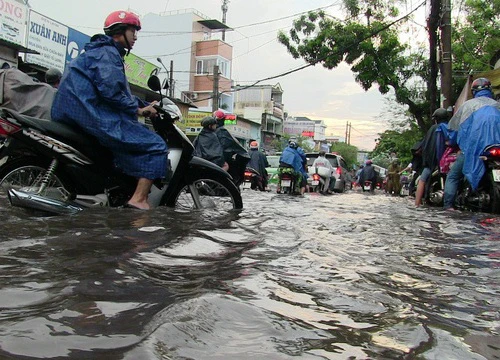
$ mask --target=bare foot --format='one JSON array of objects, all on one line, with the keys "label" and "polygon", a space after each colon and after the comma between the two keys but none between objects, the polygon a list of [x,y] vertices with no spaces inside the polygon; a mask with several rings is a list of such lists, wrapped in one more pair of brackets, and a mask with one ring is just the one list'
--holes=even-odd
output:
[{"label": "bare foot", "polygon": [[149,203],[145,202],[128,202],[127,205],[127,207],[133,208],[141,210],[150,210],[150,206]]}]

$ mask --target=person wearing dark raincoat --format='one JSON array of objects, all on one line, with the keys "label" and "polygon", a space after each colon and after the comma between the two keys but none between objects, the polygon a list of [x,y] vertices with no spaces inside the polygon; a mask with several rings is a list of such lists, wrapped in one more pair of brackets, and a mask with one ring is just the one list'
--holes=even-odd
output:
[{"label": "person wearing dark raincoat", "polygon": [[238,186],[244,181],[244,173],[247,164],[250,159],[248,152],[234,137],[225,127],[225,113],[221,110],[217,110],[212,114],[217,121],[216,133],[223,148],[225,160],[229,166],[228,172],[232,176],[234,183]]},{"label": "person wearing dark raincoat", "polygon": [[259,145],[257,141],[251,141],[250,144],[250,149],[249,153],[250,159],[248,163],[247,162],[247,166],[257,171],[262,180],[262,185],[264,189],[267,188],[268,182],[268,174],[266,169],[269,165],[266,155],[258,149]]},{"label": "person wearing dark raincoat", "polygon": [[228,169],[228,165],[224,158],[223,148],[215,131],[217,122],[213,117],[206,117],[202,119],[201,124],[203,128],[193,142],[194,150],[194,155],[209,161],[219,166],[227,171]]},{"label": "person wearing dark raincoat", "polygon": [[138,116],[146,115],[157,116],[152,104],[146,103],[131,94],[125,71],[123,58],[133,46],[137,38],[136,33],[141,27],[139,18],[135,14],[125,11],[114,11],[106,18],[104,29],[106,35],[94,35],[91,40],[85,47],[85,52],[81,54],[69,64],[61,80],[52,108],[52,120],[78,126],[98,139],[101,144],[112,151],[115,165],[126,174],[138,178],[137,187],[127,206],[143,209],[149,209],[148,195],[154,180],[165,177],[167,172],[167,146],[161,137],[148,129],[138,121]]},{"label": "person wearing dark raincoat", "polygon": [[415,196],[415,206],[421,206],[426,193],[428,190],[428,185],[433,172],[438,168],[440,159],[444,151],[445,143],[448,139],[443,133],[443,131],[437,131],[442,128],[442,124],[448,123],[449,117],[447,110],[443,108],[438,108],[432,115],[432,119],[434,123],[427,132],[422,143],[422,150],[423,170],[418,180],[416,193]]},{"label": "person wearing dark raincoat", "polygon": [[377,173],[374,168],[372,164],[373,164],[371,160],[367,160],[364,167],[361,172],[360,175],[360,183],[363,188],[365,181],[371,181],[371,185],[370,192],[374,192],[377,180]]}]

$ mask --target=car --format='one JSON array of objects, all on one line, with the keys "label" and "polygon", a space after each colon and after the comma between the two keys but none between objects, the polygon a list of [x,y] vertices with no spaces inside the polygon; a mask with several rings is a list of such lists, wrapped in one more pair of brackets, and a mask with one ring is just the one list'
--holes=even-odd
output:
[{"label": "car", "polygon": [[[339,154],[333,153],[327,153],[325,156],[329,161],[332,165],[334,169],[332,178],[335,178],[335,186],[333,190],[337,192],[341,193],[348,189],[352,189],[353,183],[353,179],[350,173],[347,168],[347,164],[343,158]],[[311,186],[312,177],[311,175],[315,173],[315,169],[312,166],[315,160],[319,156],[319,152],[311,152],[306,154],[309,177],[308,180],[308,185]]]},{"label": "car", "polygon": [[266,157],[270,166],[266,168],[266,170],[268,174],[268,184],[278,185],[278,171],[280,155],[270,155]]}]

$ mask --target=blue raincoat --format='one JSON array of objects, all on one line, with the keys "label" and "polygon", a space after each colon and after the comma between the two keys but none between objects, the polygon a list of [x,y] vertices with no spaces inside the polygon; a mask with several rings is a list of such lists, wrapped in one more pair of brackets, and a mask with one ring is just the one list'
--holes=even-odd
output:
[{"label": "blue raincoat", "polygon": [[108,36],[104,35],[96,35],[85,47],[85,51],[69,64],[62,79],[53,103],[51,114],[53,120],[81,127],[86,132],[96,137],[101,144],[112,151],[115,163],[124,173],[139,178],[157,179],[165,177],[167,168],[167,146],[162,138],[138,122],[137,113],[138,108],[146,106],[145,102],[132,95],[125,74],[123,58],[126,51],[121,45]]},{"label": "blue raincoat", "polygon": [[478,187],[479,183],[485,172],[485,168],[484,161],[479,158],[486,146],[500,143],[500,110],[495,106],[484,106],[473,112],[461,125],[457,137],[457,142],[465,157],[463,169],[464,174],[474,190]]},{"label": "blue raincoat", "polygon": [[305,158],[305,153],[303,157],[300,152],[296,149],[294,149],[288,146],[284,149],[280,158],[280,162],[285,163],[293,167],[296,172],[300,172],[304,178],[309,177],[303,166]]}]

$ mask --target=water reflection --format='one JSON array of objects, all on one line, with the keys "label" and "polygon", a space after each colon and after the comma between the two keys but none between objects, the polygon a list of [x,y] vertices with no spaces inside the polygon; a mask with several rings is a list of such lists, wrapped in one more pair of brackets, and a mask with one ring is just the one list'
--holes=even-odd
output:
[{"label": "water reflection", "polygon": [[0,207],[0,212],[5,218],[0,241],[0,308],[0,357],[8,358],[177,359],[254,359],[258,358],[287,359],[298,356],[305,359],[390,359],[411,358],[434,359],[487,359],[500,357],[500,352],[495,347],[499,326],[498,275],[500,220],[486,214],[456,213],[449,214],[436,209],[415,209],[407,199],[351,192],[327,197],[311,194],[302,198],[248,191],[244,195],[245,211],[228,214],[208,212],[182,213],[164,209],[142,212],[126,209],[99,210],[66,217],[40,217],[21,210]]}]

